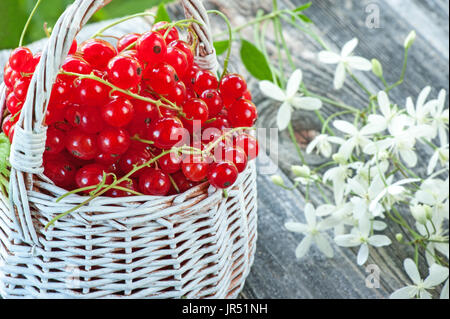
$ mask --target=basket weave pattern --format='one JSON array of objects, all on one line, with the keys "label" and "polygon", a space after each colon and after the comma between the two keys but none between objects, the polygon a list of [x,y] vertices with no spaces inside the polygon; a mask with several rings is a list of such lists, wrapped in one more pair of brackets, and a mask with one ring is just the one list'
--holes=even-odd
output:
[{"label": "basket weave pattern", "polygon": [[[177,196],[161,197],[97,198],[73,214],[59,221],[50,230],[44,231],[45,225],[57,215],[85,201],[85,197],[73,195],[57,203],[56,199],[67,192],[55,186],[43,175],[42,156],[45,149],[46,131],[43,120],[52,85],[77,33],[95,12],[109,1],[105,0],[76,0],[63,14],[55,26],[30,85],[28,95],[15,130],[15,136],[11,151],[10,200],[0,194],[0,295],[5,298],[206,298],[236,298],[242,288],[254,259],[257,235],[256,167],[253,161],[229,191],[229,196],[225,199],[222,192],[206,183]],[[202,21],[204,26],[194,28],[200,41],[196,54],[196,60],[203,68],[217,70],[218,64],[214,50],[206,12],[200,0],[182,0],[187,16]],[[0,106],[5,104],[5,87],[3,83],[0,87]]]}]

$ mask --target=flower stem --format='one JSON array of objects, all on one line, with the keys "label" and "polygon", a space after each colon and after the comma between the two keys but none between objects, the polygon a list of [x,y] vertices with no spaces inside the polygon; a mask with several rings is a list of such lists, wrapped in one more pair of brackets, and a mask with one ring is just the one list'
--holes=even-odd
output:
[{"label": "flower stem", "polygon": [[35,5],[25,25],[20,38],[19,42],[19,46],[20,48],[23,44],[24,38],[27,30],[30,24],[32,19],[38,8],[42,0],[38,0]]}]

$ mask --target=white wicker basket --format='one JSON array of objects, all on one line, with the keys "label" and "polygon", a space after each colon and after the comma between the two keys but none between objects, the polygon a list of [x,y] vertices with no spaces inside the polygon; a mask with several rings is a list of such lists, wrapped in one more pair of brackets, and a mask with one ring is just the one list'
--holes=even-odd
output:
[{"label": "white wicker basket", "polygon": [[[254,163],[242,174],[225,199],[222,193],[205,183],[179,196],[163,197],[98,198],[75,213],[57,222],[55,226],[45,232],[44,226],[58,214],[68,210],[87,199],[74,195],[56,204],[56,199],[67,192],[55,186],[43,175],[42,158],[45,146],[46,134],[43,118],[53,83],[75,36],[92,15],[109,1],[105,0],[76,0],[63,14],[55,26],[30,85],[29,92],[20,118],[16,126],[10,159],[12,166],[10,182],[10,201],[0,194],[0,295],[6,298],[236,298],[242,288],[254,259],[257,233],[256,169]],[[207,14],[200,0],[182,0],[187,16],[204,22],[204,27],[194,27],[200,41],[197,51],[197,62],[206,68],[215,69],[218,65],[211,39]],[[5,104],[5,85],[0,86],[0,106]]]}]

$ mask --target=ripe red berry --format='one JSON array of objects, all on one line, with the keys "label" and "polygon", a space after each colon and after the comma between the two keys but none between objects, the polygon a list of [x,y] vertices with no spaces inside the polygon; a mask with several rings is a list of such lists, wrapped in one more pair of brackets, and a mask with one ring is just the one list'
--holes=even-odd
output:
[{"label": "ripe red berry", "polygon": [[68,104],[67,102],[65,103],[55,103],[49,104],[47,110],[45,118],[45,123],[48,127],[49,126],[56,123],[63,123],[64,121],[65,114]]},{"label": "ripe red berry", "polygon": [[90,79],[83,79],[81,80],[76,80],[75,85],[75,91],[73,94],[74,101],[82,105],[95,107],[99,107],[108,101],[109,97],[110,88],[107,86],[97,81]]},{"label": "ripe red berry", "polygon": [[28,62],[33,59],[33,55],[30,49],[29,49],[25,47],[18,47],[11,52],[9,59],[9,64],[12,69],[20,73],[20,72],[24,72],[25,67]]},{"label": "ripe red berry", "polygon": [[235,147],[240,149],[244,151],[246,154],[248,158],[248,160],[252,160],[258,157],[259,153],[259,145],[258,141],[254,137],[247,134],[242,134],[235,138],[234,143],[233,143]]},{"label": "ripe red berry", "polygon": [[212,89],[217,89],[219,85],[217,77],[210,71],[206,70],[201,70],[196,74],[195,79],[194,88],[195,92],[199,95],[201,95],[204,91]]},{"label": "ripe red berry", "polygon": [[176,84],[170,93],[168,94],[167,99],[173,103],[177,105],[182,105],[185,100],[187,100],[187,91],[186,87],[184,83],[180,81],[176,83]]},{"label": "ripe red berry", "polygon": [[[91,73],[93,69],[91,65],[90,65],[85,61],[78,57],[72,56],[68,56],[65,61],[62,67],[63,70],[67,72],[81,74],[86,75]],[[72,82],[77,78],[74,76],[64,75],[60,74],[57,78],[64,82],[68,82],[70,84],[74,83]]]},{"label": "ripe red berry", "polygon": [[160,170],[154,169],[148,169],[139,177],[139,187],[142,193],[146,195],[155,196],[165,196],[169,193],[171,186],[171,182],[169,176]]},{"label": "ripe red berry", "polygon": [[66,148],[73,157],[83,160],[91,160],[95,159],[99,152],[97,144],[97,140],[95,135],[86,133],[84,131],[77,129],[69,131],[66,137]]},{"label": "ripe red berry", "polygon": [[220,84],[220,89],[223,95],[227,96],[231,98],[236,99],[240,98],[246,93],[247,89],[247,84],[244,79],[240,75],[236,74],[229,74],[224,77],[223,78]]},{"label": "ripe red berry", "polygon": [[63,157],[61,156],[52,160],[45,161],[44,166],[44,173],[48,178],[54,182],[56,186],[66,189],[69,189],[73,187],[75,183],[75,179],[76,169],[75,165]]},{"label": "ripe red berry", "polygon": [[167,46],[166,42],[164,38],[160,33],[156,32],[147,32],[140,37],[137,42],[136,47],[139,59],[144,62],[149,64],[154,65],[164,60],[167,53]]},{"label": "ripe red berry", "polygon": [[[91,134],[95,134],[103,130],[105,125],[102,118],[99,108],[87,106],[83,106],[78,108],[77,113],[76,111],[75,116],[79,115],[79,119],[75,118],[75,123],[79,123],[77,126],[86,133]],[[67,110],[66,113],[67,115]]]},{"label": "ripe red berry", "polygon": [[11,121],[12,116],[10,113],[4,120],[2,126],[2,130],[6,136],[9,136],[11,129],[15,124],[18,120],[20,118],[16,117],[15,121]]},{"label": "ripe red berry", "polygon": [[26,64],[24,68],[23,73],[34,73],[38,64],[39,64],[41,57],[42,54],[39,52],[40,53],[36,53],[30,61]]},{"label": "ripe red berry", "polygon": [[133,105],[135,113],[135,120],[143,123],[150,124],[158,120],[159,119],[159,115],[158,108],[157,106],[150,102],[145,101],[136,99],[135,99],[131,101]]},{"label": "ripe red berry", "polygon": [[7,96],[6,101],[6,105],[9,112],[13,115],[14,115],[20,111],[21,111],[23,104],[24,103],[17,99],[14,92],[12,92]]},{"label": "ripe red berry", "polygon": [[78,44],[76,40],[77,39],[74,39],[68,53],[70,55],[72,55],[76,53],[78,49]]},{"label": "ripe red berry", "polygon": [[223,101],[220,94],[218,90],[211,89],[203,92],[201,96],[201,99],[207,104],[209,112],[209,116],[210,118],[214,118],[216,116],[222,111],[224,106]]},{"label": "ripe red berry", "polygon": [[203,100],[199,99],[192,99],[185,102],[183,106],[183,111],[186,115],[186,118],[183,118],[183,123],[185,123],[187,127],[192,128],[195,123],[196,122],[202,126],[209,118],[208,106]]},{"label": "ripe red berry", "polygon": [[175,69],[167,63],[160,63],[153,67],[150,64],[150,68],[145,70],[144,79],[146,84],[156,93],[162,95],[167,95],[171,93],[175,86],[178,81],[178,78]]},{"label": "ripe red berry", "polygon": [[183,80],[188,88],[190,88],[194,89],[194,86],[196,81],[196,77],[197,73],[201,71],[200,67],[194,64],[188,71],[186,74],[186,75]]},{"label": "ripe red berry", "polygon": [[194,55],[192,49],[190,45],[184,41],[180,40],[175,40],[169,44],[169,47],[176,48],[182,51],[186,56],[188,64],[188,71],[194,64]]},{"label": "ripe red berry", "polygon": [[195,156],[189,156],[184,159],[182,165],[182,170],[186,178],[191,181],[195,182],[199,182],[203,180],[207,177],[209,164],[207,160],[199,156],[193,155]]},{"label": "ripe red berry", "polygon": [[30,77],[26,77],[17,80],[14,86],[14,94],[16,98],[20,101],[24,102],[27,94],[31,79]]},{"label": "ripe red berry", "polygon": [[[106,194],[106,196],[114,198],[130,197],[135,195],[134,194],[130,192],[128,192],[124,190],[114,189],[110,189]],[[123,188],[127,189],[131,191],[138,192],[138,182],[134,180],[128,180],[120,183],[117,185]]]},{"label": "ripe red berry", "polygon": [[162,21],[157,23],[152,27],[152,31],[160,33],[164,38],[165,36],[166,43],[169,44],[174,41],[179,40],[179,33],[176,27],[171,27],[169,31],[168,30],[168,25],[169,23],[165,21]]},{"label": "ripe red berry", "polygon": [[189,68],[188,59],[185,53],[179,49],[173,47],[169,47],[167,50],[167,55],[165,61],[174,68],[176,72],[180,79],[184,78],[187,73]]},{"label": "ripe red berry", "polygon": [[257,119],[258,115],[256,107],[253,103],[247,100],[241,99],[233,103],[228,112],[228,119],[230,123],[233,127],[253,127]]},{"label": "ripe red berry", "polygon": [[90,39],[80,44],[80,51],[84,59],[94,68],[100,70],[105,70],[110,60],[116,56],[117,52],[115,48],[109,43],[103,40],[99,39]]},{"label": "ripe red berry", "polygon": [[[133,170],[135,165],[137,166],[141,166],[149,162],[152,158],[152,156],[145,146],[141,147],[130,148],[121,158],[119,162],[119,167],[122,173],[126,175]],[[139,177],[143,171],[139,171],[133,175],[134,178]]]},{"label": "ripe red berry", "polygon": [[163,156],[163,157],[159,159],[159,165],[162,171],[167,174],[173,174],[181,170],[182,158],[176,153],[170,153]]},{"label": "ripe red berry", "polygon": [[68,82],[57,81],[54,85],[53,85],[51,94],[49,104],[54,104],[63,103],[72,100],[73,88],[72,83]]},{"label": "ripe red berry", "polygon": [[7,64],[4,69],[4,82],[5,84],[8,88],[13,89],[14,86],[16,81],[20,76],[20,73],[15,71]]},{"label": "ripe red berry", "polygon": [[96,163],[99,164],[103,165],[108,167],[119,162],[120,158],[119,156],[113,154],[105,153],[102,153],[98,154],[95,160]]},{"label": "ripe red berry", "polygon": [[132,103],[127,99],[119,97],[114,99],[110,102],[102,107],[101,112],[102,117],[105,122],[109,125],[115,127],[124,127],[128,125],[132,120],[134,116],[134,108]]},{"label": "ripe red berry", "polygon": [[98,136],[98,145],[101,152],[110,154],[121,155],[125,153],[128,149],[131,143],[129,133],[125,130],[117,128],[110,127],[103,130]]},{"label": "ripe red berry", "polygon": [[117,44],[117,48],[118,52],[122,52],[132,44],[137,42],[137,41],[141,35],[137,33],[131,33],[123,36],[118,40]]},{"label": "ripe red berry", "polygon": [[[104,173],[107,173],[107,167],[97,164],[91,164],[85,166],[78,170],[76,174],[75,179],[76,183],[79,188],[84,188],[94,186],[96,186],[102,182],[104,178]],[[111,177],[107,177],[106,184],[111,181]],[[89,191],[85,192],[88,193]]]},{"label": "ripe red berry", "polygon": [[48,128],[47,133],[46,148],[46,152],[49,154],[58,154],[62,152],[65,148],[65,143],[66,135],[64,131],[60,129],[55,126],[52,126]]},{"label": "ripe red berry", "polygon": [[223,161],[227,161],[233,163],[236,167],[239,173],[242,173],[247,168],[248,162],[248,158],[246,154],[242,149],[238,148],[236,148],[226,147],[223,153],[224,153],[224,157],[220,160],[216,158],[217,162]]},{"label": "ripe red berry", "polygon": [[214,128],[220,130],[218,131],[223,131],[230,128],[231,127],[229,122],[227,118],[223,116],[219,115],[221,116],[217,116],[215,121],[212,121],[212,122],[205,125],[205,129],[208,128]]},{"label": "ripe red berry", "polygon": [[170,149],[184,140],[186,133],[183,126],[182,122],[177,118],[162,118],[154,123],[150,126],[149,133],[146,139],[153,141],[155,146],[160,149]]},{"label": "ripe red berry", "polygon": [[142,77],[143,70],[141,65],[136,59],[121,55],[119,55],[109,61],[107,68],[107,73],[109,82],[120,88],[125,90],[136,89],[141,81]]},{"label": "ripe red berry", "polygon": [[231,187],[236,181],[238,177],[238,170],[234,164],[230,162],[223,162],[217,163],[212,164],[208,172],[208,180],[211,185],[219,189],[225,189]]}]

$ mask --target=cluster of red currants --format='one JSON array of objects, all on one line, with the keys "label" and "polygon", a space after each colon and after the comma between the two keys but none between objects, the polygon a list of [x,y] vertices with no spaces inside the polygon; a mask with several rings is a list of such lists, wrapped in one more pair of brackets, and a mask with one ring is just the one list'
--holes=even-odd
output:
[{"label": "cluster of red currants", "polygon": [[[212,72],[200,68],[194,61],[193,49],[189,44],[181,40],[179,31],[163,22],[154,25],[151,31],[144,34],[127,34],[119,39],[116,46],[99,39],[90,39],[79,45],[74,42],[53,87],[44,122],[48,127],[44,163],[45,175],[57,185],[68,190],[92,187],[102,182],[111,183],[114,174],[118,179],[133,172],[129,179],[105,194],[112,197],[131,196],[130,192],[156,196],[164,196],[183,192],[207,180],[215,187],[225,189],[234,184],[239,174],[245,170],[248,162],[258,155],[258,144],[255,138],[243,131],[226,134],[229,129],[254,126],[257,116],[257,111],[244,79],[238,74],[228,74],[220,80]],[[13,141],[14,126],[18,119],[26,97],[31,78],[40,59],[40,53],[34,55],[27,47],[19,47],[13,51],[5,68],[4,79],[7,89],[6,105],[9,112],[2,125],[3,132]],[[186,155],[172,149],[182,145],[195,145],[201,151]],[[159,159],[148,167],[135,171],[139,167],[151,162],[155,158]]]}]

